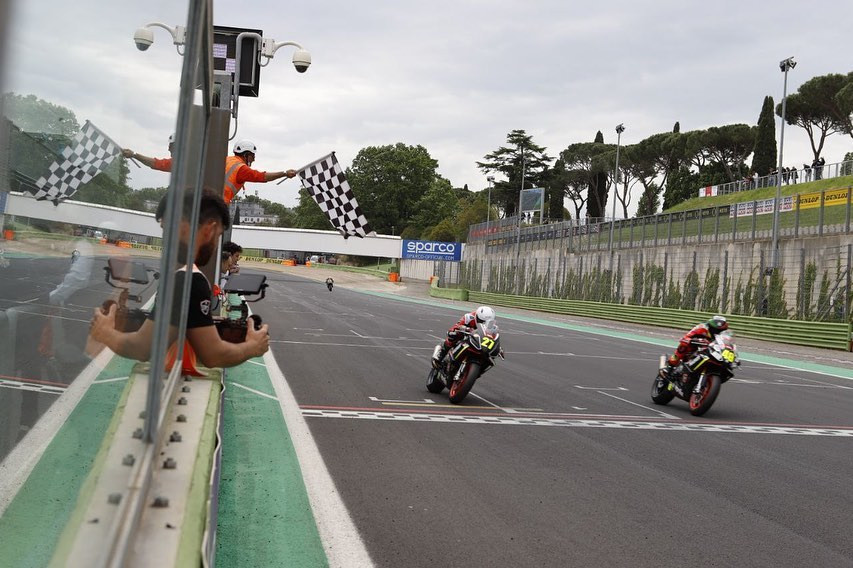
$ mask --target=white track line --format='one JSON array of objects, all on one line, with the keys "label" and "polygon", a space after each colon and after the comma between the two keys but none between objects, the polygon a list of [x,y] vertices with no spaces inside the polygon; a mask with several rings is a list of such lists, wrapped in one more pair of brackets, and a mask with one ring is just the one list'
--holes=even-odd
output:
[{"label": "white track line", "polygon": [[293,394],[270,349],[264,356],[264,359],[301,467],[306,489],[330,568],[347,568],[356,566],[367,568],[374,566],[361,537],[331,477]]},{"label": "white track line", "polygon": [[96,378],[115,354],[106,347],[75,379],[64,392],[47,410],[38,420],[21,443],[18,443],[0,464],[0,517],[6,509],[41,458],[46,449]]}]

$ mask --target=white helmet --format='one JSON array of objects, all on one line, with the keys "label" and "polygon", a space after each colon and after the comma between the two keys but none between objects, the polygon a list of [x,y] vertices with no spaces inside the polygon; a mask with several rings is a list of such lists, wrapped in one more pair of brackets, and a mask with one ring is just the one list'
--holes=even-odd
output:
[{"label": "white helmet", "polygon": [[476,309],[476,318],[479,324],[488,321],[496,319],[496,314],[493,308],[486,306],[481,306]]},{"label": "white helmet", "polygon": [[241,154],[245,152],[250,152],[256,155],[256,147],[254,143],[250,141],[246,140],[242,140],[235,143],[233,150],[233,154]]},{"label": "white helmet", "polygon": [[174,133],[170,135],[168,140],[169,144],[175,143],[174,142],[175,135]]}]

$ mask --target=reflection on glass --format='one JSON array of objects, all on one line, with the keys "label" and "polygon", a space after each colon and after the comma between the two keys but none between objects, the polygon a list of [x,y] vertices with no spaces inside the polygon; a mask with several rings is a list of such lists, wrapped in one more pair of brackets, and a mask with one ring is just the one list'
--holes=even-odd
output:
[{"label": "reflection on glass", "polygon": [[[135,48],[132,31],[152,19],[186,22],[186,2],[149,2],[138,5],[121,5],[103,0],[85,0],[72,4],[51,0],[13,2],[5,49],[0,144],[0,283],[0,461],[20,443],[25,451],[29,433],[49,408],[84,374],[95,381],[107,360],[98,357],[101,347],[88,338],[93,311],[109,301],[126,308],[124,326],[133,324],[133,310],[143,308],[155,290],[153,274],[159,267],[161,233],[151,214],[169,184],[169,174],[142,166],[143,160],[129,160],[121,150],[129,145],[144,155],[165,152],[165,142],[174,131],[182,60],[171,49],[152,49],[144,53]],[[143,269],[149,284],[110,278],[109,266],[123,264]]]}]

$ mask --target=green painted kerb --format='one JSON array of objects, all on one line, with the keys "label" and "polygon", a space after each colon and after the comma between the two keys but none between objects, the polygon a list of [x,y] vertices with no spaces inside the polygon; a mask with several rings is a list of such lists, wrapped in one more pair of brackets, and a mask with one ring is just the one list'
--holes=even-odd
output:
[{"label": "green painted kerb", "polygon": [[[257,359],[226,371],[226,386],[223,408],[223,439],[216,558],[216,568],[243,566],[269,566],[320,567],[328,564],[304,484],[302,474],[290,436],[266,368]],[[259,392],[252,392],[237,384]]]},{"label": "green painted kerb", "polygon": [[[75,508],[79,493],[93,466],[105,434],[109,429],[116,409],[120,403],[127,385],[126,380],[92,385],[60,429],[0,520],[0,567],[18,568],[39,567],[47,565],[53,554],[58,540]],[[97,380],[129,376],[134,362],[115,357],[99,375]]]}]

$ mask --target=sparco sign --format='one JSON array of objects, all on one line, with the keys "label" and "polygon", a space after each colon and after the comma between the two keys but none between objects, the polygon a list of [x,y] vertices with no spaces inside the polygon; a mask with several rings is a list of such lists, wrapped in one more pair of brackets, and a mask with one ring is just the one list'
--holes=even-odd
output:
[{"label": "sparco sign", "polygon": [[407,240],[403,240],[402,245],[402,259],[430,260],[461,261],[462,243],[455,243],[431,241]]}]

